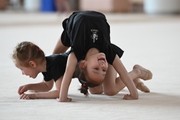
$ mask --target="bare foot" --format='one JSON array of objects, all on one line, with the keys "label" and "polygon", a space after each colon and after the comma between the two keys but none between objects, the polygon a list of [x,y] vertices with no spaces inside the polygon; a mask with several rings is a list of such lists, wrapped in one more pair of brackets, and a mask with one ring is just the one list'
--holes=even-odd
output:
[{"label": "bare foot", "polygon": [[142,81],[141,82],[139,78],[138,78],[134,80],[134,83],[137,89],[143,92],[147,92],[146,93],[150,92],[150,89],[145,85],[144,84]]},{"label": "bare foot", "polygon": [[141,79],[145,80],[149,80],[152,79],[153,74],[152,73],[150,70],[146,69],[139,65],[134,65],[133,69],[137,69],[141,71]]},{"label": "bare foot", "polygon": [[38,92],[39,91],[33,90],[28,90],[29,92],[34,93]]}]

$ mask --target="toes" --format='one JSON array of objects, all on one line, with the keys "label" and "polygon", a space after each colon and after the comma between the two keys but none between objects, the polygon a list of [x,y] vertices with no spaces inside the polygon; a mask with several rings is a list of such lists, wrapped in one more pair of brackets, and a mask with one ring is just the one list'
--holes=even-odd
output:
[{"label": "toes", "polygon": [[139,69],[143,75],[142,76],[141,78],[144,80],[148,80],[152,79],[153,74],[152,73],[150,70],[146,69],[139,65],[135,65],[134,64],[133,69]]},{"label": "toes", "polygon": [[148,80],[152,79],[152,75],[151,71],[147,70],[143,72],[145,72],[144,80]]},{"label": "toes", "polygon": [[136,88],[142,91],[143,92],[149,93],[150,91],[150,89],[145,85],[143,84],[145,83],[140,82],[138,84],[137,82]]}]

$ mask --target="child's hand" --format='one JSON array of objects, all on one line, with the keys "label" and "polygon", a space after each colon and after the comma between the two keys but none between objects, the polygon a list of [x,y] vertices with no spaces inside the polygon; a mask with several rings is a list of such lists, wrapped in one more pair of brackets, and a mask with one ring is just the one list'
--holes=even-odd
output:
[{"label": "child's hand", "polygon": [[20,99],[36,99],[36,95],[34,94],[21,94],[20,97]]},{"label": "child's hand", "polygon": [[139,98],[137,97],[131,97],[133,96],[126,94],[128,95],[124,95],[123,99],[128,100],[137,100]]},{"label": "child's hand", "polygon": [[68,98],[64,100],[60,100],[58,97],[57,100],[59,102],[71,102],[73,100],[70,98]]},{"label": "child's hand", "polygon": [[20,95],[25,93],[23,92],[25,92],[28,90],[28,86],[26,85],[22,85],[24,86],[20,86],[18,90],[18,94]]}]

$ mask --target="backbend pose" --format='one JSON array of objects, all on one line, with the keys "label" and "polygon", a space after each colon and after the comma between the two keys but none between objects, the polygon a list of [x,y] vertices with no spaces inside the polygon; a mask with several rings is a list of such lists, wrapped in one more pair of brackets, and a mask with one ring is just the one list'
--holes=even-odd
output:
[{"label": "backbend pose", "polygon": [[[41,82],[32,84],[28,84],[20,86],[18,90],[18,94],[20,95],[20,99],[55,99],[59,97],[59,91],[61,84],[62,78],[64,74],[66,66],[67,58],[69,53],[57,54],[52,55],[48,56],[45,56],[44,52],[36,45],[34,43],[26,41],[23,41],[16,46],[13,52],[12,58],[14,62],[15,66],[21,70],[23,75],[29,76],[31,78],[36,78],[39,73],[42,73],[44,77],[44,80]],[[24,92],[28,91],[29,90],[38,91],[34,94],[27,94]],[[55,81],[56,85],[56,90],[50,91],[52,88]]]},{"label": "backbend pose", "polygon": [[[18,94],[20,95],[20,99],[54,99],[59,97],[59,91],[63,75],[65,70],[66,64],[67,59],[69,52],[63,54],[59,54],[47,56],[45,57],[44,53],[38,46],[31,42],[26,41],[19,43],[15,48],[12,57],[17,68],[21,70],[23,75],[26,75],[32,78],[36,78],[36,77],[41,71],[44,77],[44,78],[43,82],[32,84],[28,84],[20,86],[18,90]],[[139,82],[137,88],[145,92],[149,92],[149,89],[144,86],[142,82]],[[73,73],[73,78],[78,77],[79,71],[77,68],[74,74]],[[36,93],[34,94],[30,94],[24,93],[29,90],[36,91]],[[56,90],[52,91],[50,91],[53,86],[55,80],[56,86]],[[84,86],[85,85],[84,83],[83,87],[87,88],[87,86]],[[85,90],[86,92],[87,94],[87,90]]]},{"label": "backbend pose", "polygon": [[[57,43],[53,53],[61,53],[66,51],[70,46],[70,54],[69,54],[63,79],[61,84],[59,97],[58,101],[62,102],[71,101],[72,99],[68,97],[68,91],[74,71],[75,71],[77,63],[79,63],[79,68],[83,71],[79,75],[83,74],[79,80],[82,84],[81,92],[87,94],[88,87],[90,87],[90,92],[95,94],[104,92],[104,94],[109,95],[115,95],[126,86],[131,94],[124,95],[123,99],[127,99],[129,100],[134,99],[138,99],[138,93],[136,87],[141,90],[145,92],[149,92],[149,90],[140,80],[140,78],[144,80],[148,80],[152,78],[152,73],[148,70],[139,65],[135,65],[132,71],[128,73],[126,69],[120,59],[124,51],[118,47],[110,42],[110,27],[106,20],[106,17],[101,13],[94,11],[81,11],[79,12],[75,12],[68,18],[63,21],[63,27],[64,29],[61,35],[61,39],[59,39]],[[118,72],[119,76],[116,76]]]}]

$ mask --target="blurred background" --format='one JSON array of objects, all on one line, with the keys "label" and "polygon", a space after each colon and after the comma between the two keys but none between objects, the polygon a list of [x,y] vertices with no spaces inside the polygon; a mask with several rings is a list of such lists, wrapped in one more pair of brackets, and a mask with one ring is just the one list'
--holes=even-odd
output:
[{"label": "blurred background", "polygon": [[113,21],[120,22],[136,21],[137,22],[146,20],[159,20],[159,19],[163,20],[169,18],[173,19],[180,15],[180,0],[0,0],[0,27],[4,26],[21,25],[37,25],[58,24],[56,23],[61,24],[61,21],[67,17],[74,11],[90,10],[94,10],[102,12],[106,15],[109,22]]},{"label": "blurred background", "polygon": [[11,11],[22,12],[52,12],[67,13],[72,11],[87,10],[95,10],[103,12],[112,13],[138,13],[157,14],[176,14],[180,12],[180,0],[1,0],[0,3],[0,10],[3,12]]}]

